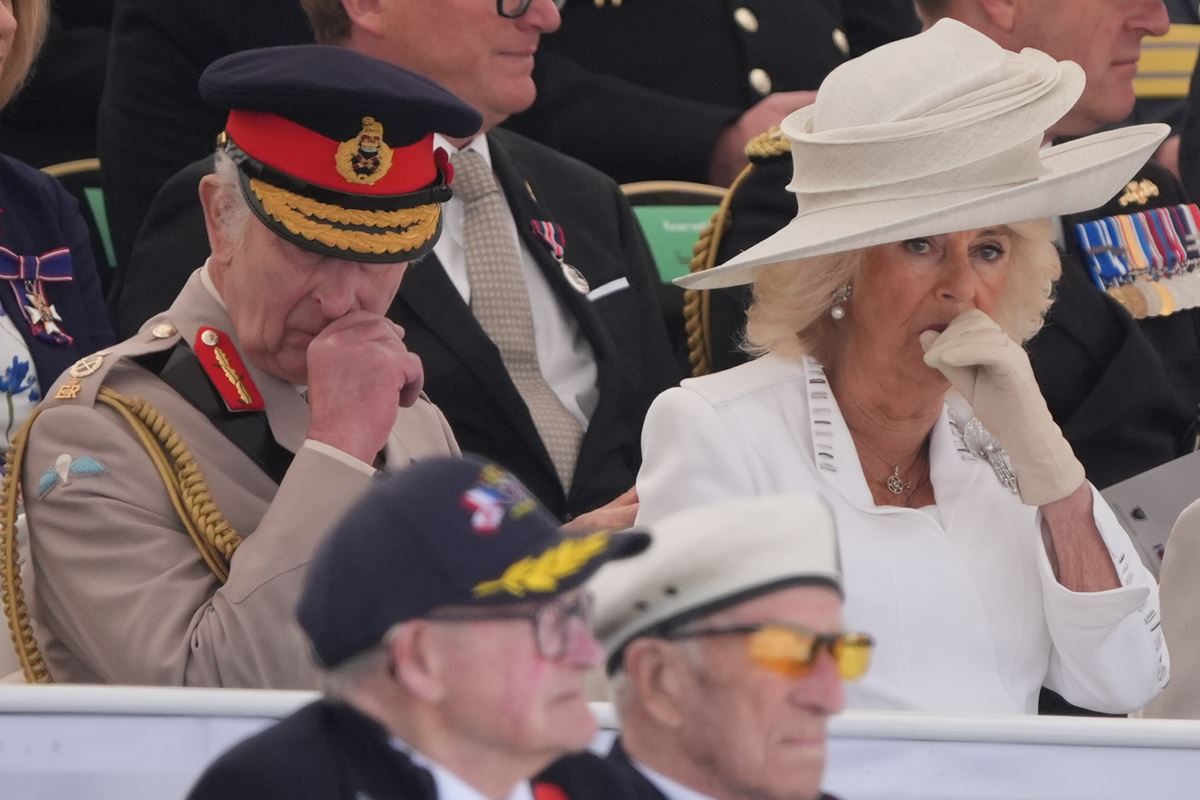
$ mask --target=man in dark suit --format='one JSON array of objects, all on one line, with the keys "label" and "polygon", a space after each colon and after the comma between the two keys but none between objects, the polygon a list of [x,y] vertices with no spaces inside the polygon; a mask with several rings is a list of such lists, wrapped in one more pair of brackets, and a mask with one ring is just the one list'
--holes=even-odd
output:
[{"label": "man in dark suit", "polygon": [[605,562],[638,554],[650,541],[640,531],[566,536],[513,476],[494,464],[470,457],[429,459],[379,480],[334,529],[310,565],[297,612],[298,619],[326,676],[326,697],[223,754],[203,775],[188,797],[192,800],[334,800],[462,800],[466,798],[565,798],[530,785],[530,778],[557,757],[585,748],[597,729],[583,693],[585,672],[599,664],[603,654],[591,630],[591,601],[583,586]]},{"label": "man in dark suit", "polygon": [[[594,170],[496,125],[533,101],[532,56],[542,34],[558,27],[558,13],[553,0],[532,0],[518,17],[502,17],[494,4],[469,0],[408,0],[371,4],[348,0],[305,0],[319,39],[400,64],[441,82],[483,113],[485,134],[470,140],[436,140],[458,165],[461,150],[479,154],[500,191],[501,239],[524,292],[534,340],[516,343],[527,364],[518,367],[513,343],[496,337],[495,320],[479,309],[496,295],[490,278],[473,278],[473,238],[465,170],[460,167],[442,239],[432,255],[415,268],[388,314],[406,330],[406,342],[425,362],[425,390],[446,415],[463,450],[481,453],[509,466],[557,516],[569,518],[611,502],[632,486],[640,461],[640,425],[650,401],[679,378],[653,294],[654,271],[636,223],[617,185]],[[184,275],[167,274],[168,265],[188,263],[179,253],[200,254],[191,182],[203,167],[195,167],[192,174],[168,185],[156,204],[179,211],[174,217],[153,210],[130,270],[118,312],[121,328],[139,324],[151,298],[169,294]],[[595,517],[596,523],[632,523],[635,499],[624,496],[611,517]],[[536,351],[536,375],[528,370],[531,345]],[[131,319],[125,312],[126,299],[139,306]]]},{"label": "man in dark suit", "polygon": [[602,764],[585,755],[555,764],[543,777],[560,785],[573,800],[619,796],[663,800],[704,797],[719,800],[796,800],[820,797],[828,718],[843,706],[843,681],[861,676],[868,668],[873,642],[868,635],[842,631],[842,578],[833,518],[821,499],[809,496],[740,499],[678,513],[653,526],[653,547],[639,558],[608,566],[593,583],[597,599],[597,630],[605,646],[622,735]]},{"label": "man in dark suit", "polygon": [[[1196,405],[1185,400],[1186,376],[1198,340],[1193,332],[1183,339],[1172,335],[1182,326],[1191,329],[1193,311],[1138,325],[1123,308],[1093,285],[1079,257],[1071,224],[1086,214],[1065,221],[1063,272],[1046,325],[1028,344],[1032,365],[1051,412],[1095,485],[1109,486],[1188,452]],[[1141,37],[1164,32],[1167,19],[1160,0],[1095,3],[1091,0],[1021,5],[983,0],[918,0],[917,6],[928,23],[947,15],[971,25],[1012,51],[1034,46],[1058,58],[1077,60],[1088,73],[1088,86],[1079,102],[1052,130],[1055,136],[1076,136],[1124,118],[1133,104],[1132,76]],[[721,241],[718,264],[784,226],[795,213],[795,200],[785,187],[791,179],[792,167],[787,141],[776,135],[756,142],[756,167],[735,193],[731,205],[732,226]],[[718,289],[712,293],[712,368],[723,369],[747,358],[736,347],[742,331],[748,292]],[[1163,190],[1154,203],[1180,201],[1169,191],[1171,183],[1159,177]],[[1161,175],[1161,169],[1150,164],[1134,182]],[[1090,216],[1111,214],[1107,205]]]}]

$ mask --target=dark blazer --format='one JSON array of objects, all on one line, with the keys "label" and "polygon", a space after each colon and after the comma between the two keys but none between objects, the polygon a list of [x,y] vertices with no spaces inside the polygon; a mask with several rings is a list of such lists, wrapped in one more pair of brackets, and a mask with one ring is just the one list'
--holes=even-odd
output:
[{"label": "dark blazer", "polygon": [[19,329],[30,352],[41,390],[46,391],[63,371],[81,357],[113,344],[113,333],[108,321],[87,228],[79,214],[77,203],[54,179],[14,159],[0,155],[0,246],[19,256],[38,256],[63,247],[69,248],[73,278],[67,282],[45,283],[44,290],[47,299],[62,318],[61,327],[73,338],[69,344],[55,344],[36,338],[8,281],[0,280],[0,304]]},{"label": "dark blazer", "polygon": [[379,724],[349,706],[327,700],[320,700],[306,706],[284,720],[247,739],[225,752],[205,770],[187,797],[192,800],[302,800],[307,797],[316,800],[435,800],[437,793],[432,774],[414,764],[409,757],[391,747],[387,732]]},{"label": "dark blazer", "polygon": [[[1041,331],[1027,345],[1032,365],[1051,413],[1084,466],[1090,482],[1102,488],[1159,465],[1189,451],[1194,414],[1177,394],[1160,355],[1142,327],[1118,304],[1091,283],[1080,260],[1068,253],[1063,259],[1063,277],[1057,285],[1055,302]],[[795,198],[784,188],[791,177],[792,161],[787,154],[762,162],[734,196],[731,227],[721,242],[718,264],[783,227],[796,214]],[[733,344],[743,331],[748,294],[742,289],[717,290],[711,294],[714,371],[746,360]],[[1194,347],[1194,338],[1179,347]],[[1074,240],[1067,220],[1068,241]]]},{"label": "dark blazer", "polygon": [[[562,303],[570,310],[594,350],[598,372],[599,402],[582,443],[570,496],[565,494],[527,410],[492,344],[433,255],[410,268],[388,315],[405,328],[408,347],[423,358],[426,392],[445,414],[462,449],[489,457],[511,469],[552,512],[563,518],[596,508],[632,486],[640,463],[640,429],[645,412],[654,396],[680,379],[652,291],[656,277],[638,227],[618,186],[591,168],[508,131],[496,130],[488,134],[494,170],[515,218],[517,230]],[[168,306],[189,275],[207,257],[207,242],[195,185],[211,167],[210,159],[192,165],[170,181],[155,201],[129,267],[126,286],[117,301],[119,329],[129,333],[150,316]],[[568,284],[560,265],[532,231],[532,220],[556,222],[565,230],[565,261],[582,272],[593,289],[626,277],[630,287],[592,302]]]},{"label": "dark blazer", "polygon": [[[535,77],[539,97],[532,108],[510,121],[509,127],[599,168],[621,182],[661,178],[707,182],[713,145],[721,130],[764,96],[749,83],[751,69],[761,69],[769,76],[771,91],[816,89],[825,75],[847,57],[839,45],[843,20],[839,0],[625,0],[621,2],[570,2],[562,8],[562,28],[542,40]],[[756,28],[753,32],[738,24],[735,14],[748,11],[755,16]]]},{"label": "dark blazer", "polygon": [[98,146],[103,168],[106,203],[118,268],[118,288],[131,250],[152,199],[166,180],[193,161],[211,152],[226,115],[209,107],[199,96],[197,85],[202,69],[219,57],[242,50],[273,45],[310,43],[314,37],[297,0],[170,0],[120,0],[113,16],[107,74],[98,117]]},{"label": "dark blazer", "polygon": [[[625,800],[668,800],[657,787],[639,771],[625,751],[619,737],[606,757],[599,757],[591,753],[584,753],[560,759],[538,776],[538,781],[558,786],[570,800],[607,800],[611,798]],[[822,794],[818,800],[838,800],[830,795]]]}]

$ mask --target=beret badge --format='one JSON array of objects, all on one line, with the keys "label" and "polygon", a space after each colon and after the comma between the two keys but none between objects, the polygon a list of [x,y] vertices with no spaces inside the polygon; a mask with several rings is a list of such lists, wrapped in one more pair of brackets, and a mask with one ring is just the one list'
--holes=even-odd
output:
[{"label": "beret badge", "polygon": [[362,120],[362,127],[356,137],[342,142],[338,145],[335,155],[335,163],[338,174],[348,182],[355,184],[372,185],[387,175],[392,166],[393,154],[392,149],[383,140],[383,125],[370,116],[364,116]]}]

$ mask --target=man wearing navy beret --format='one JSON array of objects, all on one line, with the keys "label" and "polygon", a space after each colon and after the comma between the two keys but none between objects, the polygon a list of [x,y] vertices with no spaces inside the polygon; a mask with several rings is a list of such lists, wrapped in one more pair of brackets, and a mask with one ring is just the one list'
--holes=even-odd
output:
[{"label": "man wearing navy beret", "polygon": [[638,554],[650,542],[646,533],[597,531],[581,536],[565,536],[554,519],[511,474],[489,462],[469,457],[431,459],[379,480],[334,529],[313,560],[299,604],[298,618],[326,672],[326,697],[225,753],[207,770],[189,796],[190,800],[255,800],[317,798],[433,800],[564,798],[558,788],[530,785],[529,778],[559,756],[586,748],[597,728],[584,697],[584,674],[603,660],[591,627],[591,601],[584,584],[605,562]]},{"label": "man wearing navy beret", "polygon": [[[19,643],[27,679],[41,681],[312,688],[317,677],[299,628],[289,623],[305,566],[321,537],[370,484],[377,467],[401,468],[418,457],[459,452],[444,418],[422,393],[422,362],[407,349],[403,330],[384,316],[409,263],[431,250],[442,229],[442,205],[450,195],[451,168],[432,142],[435,132],[468,137],[480,126],[478,113],[423,77],[343,48],[303,46],[247,51],[216,61],[203,75],[201,89],[210,103],[229,111],[215,172],[199,185],[212,256],[191,277],[173,306],[120,345],[77,362],[51,389],[14,461],[28,515],[34,628],[25,619]],[[9,586],[16,616],[25,615],[22,594]]]}]

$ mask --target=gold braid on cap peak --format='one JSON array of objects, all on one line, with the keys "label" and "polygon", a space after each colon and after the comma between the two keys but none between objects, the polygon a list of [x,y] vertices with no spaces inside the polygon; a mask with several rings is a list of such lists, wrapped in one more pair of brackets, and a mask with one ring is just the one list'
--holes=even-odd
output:
[{"label": "gold braid on cap peak", "polygon": [[552,593],[558,590],[559,581],[575,574],[585,567],[594,557],[602,553],[608,548],[610,537],[608,531],[599,531],[583,537],[567,539],[543,552],[540,556],[524,558],[510,565],[499,579],[479,583],[472,589],[475,597],[485,597],[500,593],[506,593],[521,598],[530,593]]},{"label": "gold braid on cap peak", "polygon": [[[293,233],[324,245],[356,253],[388,254],[412,251],[424,245],[436,234],[440,217],[440,204],[435,203],[390,211],[372,211],[349,209],[315,200],[271,185],[258,179],[250,179],[250,187],[266,212]],[[386,230],[375,232],[339,228],[327,223],[383,228],[403,227],[405,230]]]}]

